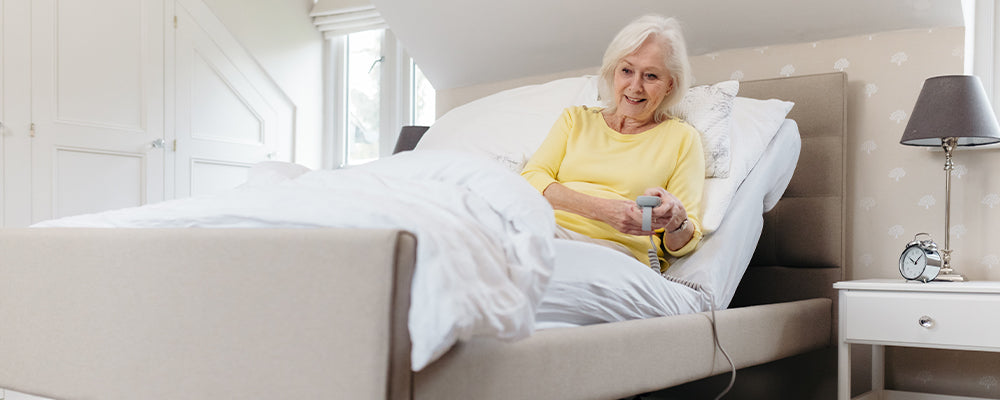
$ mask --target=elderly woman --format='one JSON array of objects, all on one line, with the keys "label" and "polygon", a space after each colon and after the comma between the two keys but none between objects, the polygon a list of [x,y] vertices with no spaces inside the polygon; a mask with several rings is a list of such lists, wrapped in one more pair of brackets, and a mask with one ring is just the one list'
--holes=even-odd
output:
[{"label": "elderly woman", "polygon": [[[607,107],[599,108],[581,106],[565,109],[545,140],[524,168],[522,174],[553,206],[559,228],[558,237],[595,242],[621,251],[647,263],[651,234],[662,266],[666,269],[665,254],[680,257],[694,250],[702,236],[699,219],[705,169],[703,151],[698,132],[690,125],[671,114],[670,108],[682,98],[689,85],[689,67],[684,40],[679,25],[674,19],[644,15],[621,30],[605,52],[601,72],[600,97]],[[635,199],[641,195],[661,197],[661,204],[653,209],[652,231],[642,230],[642,213]]]}]

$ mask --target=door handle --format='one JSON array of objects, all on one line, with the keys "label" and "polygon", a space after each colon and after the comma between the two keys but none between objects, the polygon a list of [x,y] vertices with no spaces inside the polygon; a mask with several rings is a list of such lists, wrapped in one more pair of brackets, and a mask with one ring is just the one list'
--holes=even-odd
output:
[{"label": "door handle", "polygon": [[154,149],[161,149],[165,147],[165,140],[162,138],[158,138],[150,143],[150,146]]}]

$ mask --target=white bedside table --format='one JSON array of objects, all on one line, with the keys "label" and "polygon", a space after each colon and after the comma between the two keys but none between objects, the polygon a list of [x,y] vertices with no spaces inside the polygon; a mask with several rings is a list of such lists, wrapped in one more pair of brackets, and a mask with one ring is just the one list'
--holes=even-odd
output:
[{"label": "white bedside table", "polygon": [[833,287],[839,291],[838,400],[850,400],[850,363],[849,344],[872,344],[872,391],[856,399],[969,399],[965,397],[906,393],[884,390],[884,346],[899,346],[1000,352],[1000,282],[981,281],[965,282],[906,282],[902,278],[836,282]]}]

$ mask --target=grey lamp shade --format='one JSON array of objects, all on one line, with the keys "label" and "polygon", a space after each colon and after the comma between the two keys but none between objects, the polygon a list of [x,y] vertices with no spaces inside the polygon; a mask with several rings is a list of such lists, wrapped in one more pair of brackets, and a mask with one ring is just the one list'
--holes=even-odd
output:
[{"label": "grey lamp shade", "polygon": [[918,146],[941,146],[943,137],[957,137],[957,146],[974,146],[1000,142],[1000,127],[979,78],[975,76],[963,75],[930,77],[924,83],[901,139],[900,144]]}]

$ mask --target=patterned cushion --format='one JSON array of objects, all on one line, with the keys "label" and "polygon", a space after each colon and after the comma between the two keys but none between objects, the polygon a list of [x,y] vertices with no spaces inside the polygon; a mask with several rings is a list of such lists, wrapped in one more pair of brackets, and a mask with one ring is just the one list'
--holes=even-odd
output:
[{"label": "patterned cushion", "polygon": [[705,155],[706,178],[724,178],[729,176],[731,160],[731,143],[730,136],[732,128],[733,119],[732,115],[733,103],[739,89],[739,81],[731,80],[709,85],[692,87],[679,103],[670,110],[672,114],[685,120],[697,129],[701,134],[702,143]]}]

